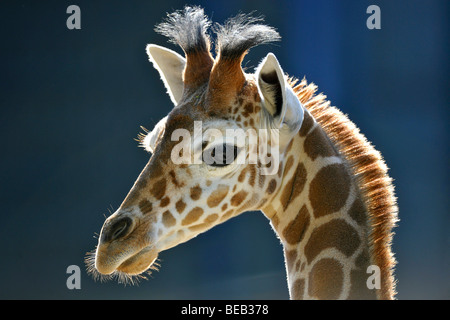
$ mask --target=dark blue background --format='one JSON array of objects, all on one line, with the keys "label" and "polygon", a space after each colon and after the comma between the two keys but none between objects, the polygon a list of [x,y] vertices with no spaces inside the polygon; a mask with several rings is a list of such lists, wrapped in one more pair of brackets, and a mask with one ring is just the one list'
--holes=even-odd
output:
[{"label": "dark blue background", "polygon": [[[173,107],[158,76],[145,54],[146,43],[156,43],[180,51],[152,30],[168,12],[184,7],[185,1],[2,1],[0,5],[0,110],[1,118],[0,299],[77,299],[81,298],[156,299],[288,299],[282,247],[262,213],[246,213],[188,242],[161,254],[161,270],[138,286],[128,287],[114,283],[98,283],[86,274],[83,261],[86,252],[95,248],[94,233],[99,232],[105,216],[118,207],[149,158],[133,140],[138,134],[140,125],[150,128]],[[228,0],[224,1],[196,1],[214,21],[221,22],[240,11],[264,14],[267,23],[277,28],[282,36],[281,43],[252,49],[243,64],[251,71],[270,50],[275,53],[287,73],[316,83],[332,102],[347,114],[382,153],[395,181],[401,220],[394,239],[394,250],[399,263],[397,269],[399,299],[450,299],[449,166],[448,116],[449,98],[449,1],[256,1]],[[73,264],[82,267],[81,290],[67,290],[66,285],[66,267]],[[71,3],[81,7],[81,30],[68,30],[66,9]],[[381,8],[381,30],[368,30],[366,8],[375,3]]]}]

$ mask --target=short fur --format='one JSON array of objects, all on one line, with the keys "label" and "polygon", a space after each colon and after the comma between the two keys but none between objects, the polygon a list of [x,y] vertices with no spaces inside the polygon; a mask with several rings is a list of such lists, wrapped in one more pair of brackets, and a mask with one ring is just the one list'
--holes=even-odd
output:
[{"label": "short fur", "polygon": [[392,180],[387,173],[387,168],[380,154],[370,143],[354,124],[338,109],[330,106],[325,96],[321,94],[315,95],[317,88],[314,84],[308,84],[304,79],[296,86],[297,80],[291,79],[290,83],[301,102],[309,111],[337,147],[352,169],[356,180],[368,210],[368,219],[370,233],[369,240],[373,259],[372,263],[380,267],[382,284],[378,294],[378,299],[395,299],[395,282],[393,274],[396,261],[391,250],[391,245],[393,234],[392,230],[398,221],[397,215],[398,211]]}]

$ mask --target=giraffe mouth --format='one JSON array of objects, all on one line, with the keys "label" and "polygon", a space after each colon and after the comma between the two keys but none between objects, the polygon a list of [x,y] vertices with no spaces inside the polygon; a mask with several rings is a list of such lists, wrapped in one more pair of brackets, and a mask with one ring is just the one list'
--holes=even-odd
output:
[{"label": "giraffe mouth", "polygon": [[143,279],[146,280],[148,275],[149,275],[154,271],[158,271],[159,265],[156,261],[157,259],[157,252],[148,247],[146,247],[120,263],[118,267],[112,269],[107,273],[105,273],[104,265],[100,268],[101,272],[100,273],[97,262],[97,250],[94,250],[88,253],[85,259],[88,273],[97,281],[104,281],[117,280],[118,283],[122,283],[126,285],[134,285],[138,283]]},{"label": "giraffe mouth", "polygon": [[137,283],[142,279],[147,279],[146,275],[158,270],[159,264],[156,262],[158,253],[154,246],[147,246],[128,256],[124,255],[124,250],[121,250],[122,254],[113,252],[115,250],[109,250],[100,245],[96,249],[87,254],[85,261],[88,273],[96,280],[105,281],[116,280],[120,283],[129,284],[133,285]]},{"label": "giraffe mouth", "polygon": [[130,257],[123,261],[116,269],[117,271],[131,275],[138,275],[145,272],[150,269],[151,269],[157,259],[158,253],[153,246],[149,246],[144,248]]}]

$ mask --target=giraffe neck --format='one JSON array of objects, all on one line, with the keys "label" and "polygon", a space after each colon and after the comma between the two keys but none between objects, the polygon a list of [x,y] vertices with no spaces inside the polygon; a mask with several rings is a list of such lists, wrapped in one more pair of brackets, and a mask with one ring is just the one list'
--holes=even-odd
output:
[{"label": "giraffe neck", "polygon": [[273,227],[283,243],[289,289],[291,299],[347,299],[362,298],[367,299],[376,298],[376,292],[367,288],[366,282],[369,275],[365,272],[371,263],[368,235],[367,210],[349,167],[320,126],[306,110],[305,121],[299,133],[287,148],[280,176],[282,186],[263,211],[270,220]]}]

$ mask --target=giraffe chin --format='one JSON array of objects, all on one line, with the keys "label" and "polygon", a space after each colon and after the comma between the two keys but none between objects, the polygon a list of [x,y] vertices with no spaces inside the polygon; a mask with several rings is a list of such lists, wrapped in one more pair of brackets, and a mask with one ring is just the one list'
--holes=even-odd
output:
[{"label": "giraffe chin", "polygon": [[147,247],[137,253],[127,259],[118,266],[116,270],[129,275],[138,275],[146,271],[151,268],[153,264],[156,260],[159,253],[153,249],[155,248]]}]

